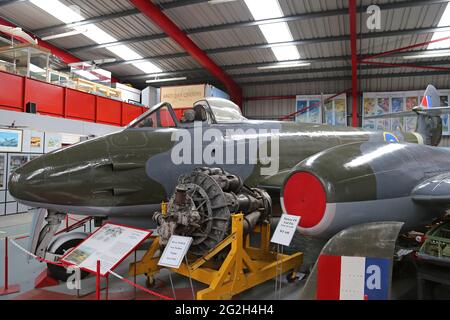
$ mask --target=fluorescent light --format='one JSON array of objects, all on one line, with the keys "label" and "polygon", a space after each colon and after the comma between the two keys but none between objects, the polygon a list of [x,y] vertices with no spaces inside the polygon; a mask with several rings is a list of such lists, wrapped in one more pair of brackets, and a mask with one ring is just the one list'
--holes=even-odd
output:
[{"label": "fluorescent light", "polygon": [[209,4],[213,5],[216,4],[226,3],[230,2],[234,2],[237,0],[209,0],[208,3]]},{"label": "fluorescent light", "polygon": [[[447,6],[438,24],[438,27],[443,27],[450,26],[450,4],[447,4]],[[450,40],[446,40],[437,42],[434,43],[430,43],[427,48],[429,49],[433,49],[446,48],[450,47]],[[436,40],[440,38],[450,37],[450,31],[445,31],[443,32],[435,32],[433,35],[431,40]]]},{"label": "fluorescent light", "polygon": [[296,63],[289,63],[272,65],[268,66],[263,66],[257,68],[260,70],[272,69],[285,68],[292,68],[310,66],[311,64],[312,63],[303,62],[300,62]]},{"label": "fluorescent light", "polygon": [[153,83],[166,82],[182,80],[186,80],[188,78],[186,77],[177,77],[173,78],[157,79],[147,80],[146,83]]},{"label": "fluorescent light", "polygon": [[296,60],[300,59],[300,55],[298,51],[296,46],[290,45],[292,46],[287,46],[273,47],[272,50],[278,61],[291,60]]},{"label": "fluorescent light", "polygon": [[403,59],[415,59],[428,58],[445,57],[450,56],[450,51],[446,52],[442,52],[434,53],[433,52],[427,53],[426,52],[422,54],[407,56],[403,56]]},{"label": "fluorescent light", "polygon": [[142,57],[134,51],[128,47],[124,45],[117,45],[119,46],[115,46],[107,48],[107,49],[121,58],[125,60],[130,60],[141,59]]},{"label": "fluorescent light", "polygon": [[85,30],[75,30],[63,33],[47,36],[42,38],[42,40],[46,41],[56,39],[67,37],[80,34],[87,32],[87,29],[83,29]]},{"label": "fluorescent light", "polygon": [[[81,15],[62,3],[58,0],[31,0],[29,1],[57,19],[67,24],[72,22],[84,20],[85,19]],[[117,42],[118,40],[92,23],[87,25],[73,28],[81,33],[82,33],[87,37],[98,44],[110,43]],[[105,48],[119,57],[124,60],[129,60],[142,59],[143,57],[130,48],[124,45],[113,46]],[[132,65],[146,73],[153,72],[161,72],[162,70],[158,67],[150,62],[146,62],[144,63],[133,63]]]},{"label": "fluorescent light", "polygon": [[[277,0],[244,0],[254,19],[258,20],[283,17],[283,13]],[[258,25],[267,42],[271,44],[276,43],[294,41],[288,25],[286,22],[279,22],[270,24]],[[289,60],[298,60],[300,57],[297,47],[293,45],[286,45],[288,46],[273,47],[271,48],[278,61]]]},{"label": "fluorescent light", "polygon": [[62,3],[58,0],[30,0],[30,2],[48,13],[49,13],[59,20],[67,24],[70,23],[85,20],[81,15]]},{"label": "fluorescent light", "polygon": [[279,23],[267,24],[259,26],[268,43],[275,43],[279,42],[292,41],[293,39],[287,23],[283,22]]},{"label": "fluorescent light", "polygon": [[134,63],[133,65],[146,73],[160,73],[162,70],[153,64],[149,62],[141,62],[137,63]]},{"label": "fluorescent light", "polygon": [[277,0],[244,0],[247,6],[252,14],[254,19],[257,20],[282,17],[283,13],[279,4]]}]

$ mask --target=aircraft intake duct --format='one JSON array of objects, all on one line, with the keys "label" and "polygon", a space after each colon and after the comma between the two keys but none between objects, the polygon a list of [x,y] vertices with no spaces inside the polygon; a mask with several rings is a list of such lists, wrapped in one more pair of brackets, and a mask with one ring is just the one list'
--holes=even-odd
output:
[{"label": "aircraft intake duct", "polygon": [[272,209],[271,198],[263,189],[245,187],[240,178],[219,168],[197,168],[192,172],[180,177],[174,193],[169,200],[166,213],[156,212],[152,218],[158,223],[157,231],[160,236],[160,245],[165,246],[172,235],[188,236],[193,238],[193,242],[190,248],[191,253],[199,256],[203,255],[212,249],[229,234],[231,214],[243,212],[244,216],[244,232],[248,233],[259,223],[266,221],[270,218]]},{"label": "aircraft intake duct", "polygon": [[430,193],[428,179],[442,172],[448,172],[450,168],[448,160],[449,154],[446,150],[412,144],[365,142],[356,142],[335,147],[316,154],[302,161],[294,167],[284,181],[280,194],[280,200],[284,213],[300,216],[300,221],[297,229],[301,234],[323,238],[329,238],[338,232],[350,226],[368,222],[391,221],[404,222],[405,229],[412,229],[430,222],[444,213],[437,205],[424,205],[424,200],[430,199],[422,194]]}]

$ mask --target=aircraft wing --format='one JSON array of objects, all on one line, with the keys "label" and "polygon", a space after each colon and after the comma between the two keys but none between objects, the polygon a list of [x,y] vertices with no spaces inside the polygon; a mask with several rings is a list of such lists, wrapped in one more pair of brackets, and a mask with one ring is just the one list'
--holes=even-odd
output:
[{"label": "aircraft wing", "polygon": [[416,186],[413,190],[411,194],[412,198],[415,202],[429,205],[450,207],[450,172],[446,172],[434,176],[422,182]]},{"label": "aircraft wing", "polygon": [[281,171],[274,175],[266,177],[259,183],[258,187],[264,189],[270,193],[271,192],[277,192],[279,193],[284,182],[288,175],[291,171],[291,169],[287,170],[285,170]]}]

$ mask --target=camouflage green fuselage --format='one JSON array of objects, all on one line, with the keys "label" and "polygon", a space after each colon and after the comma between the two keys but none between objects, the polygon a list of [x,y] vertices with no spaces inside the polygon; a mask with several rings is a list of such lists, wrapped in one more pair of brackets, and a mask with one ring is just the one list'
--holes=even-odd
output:
[{"label": "camouflage green fuselage", "polygon": [[[206,165],[223,167],[227,171],[238,174],[251,186],[264,186],[270,189],[279,189],[290,170],[302,161],[320,152],[334,147],[356,142],[385,142],[384,132],[369,131],[359,128],[342,127],[274,121],[249,121],[244,123],[232,124],[215,124],[203,127],[203,129],[214,128],[220,130],[225,140],[229,129],[242,129],[243,133],[240,138],[245,143],[257,138],[254,134],[248,134],[249,130],[278,130],[272,136],[276,135],[279,140],[279,158],[278,173],[268,176],[261,175],[262,163],[251,164],[246,152],[246,164],[208,164],[200,163],[175,165],[171,159],[171,151],[176,143],[172,137],[177,130],[187,130],[193,135],[193,129],[163,128],[144,128],[140,129],[128,128],[122,131],[75,145],[43,156],[27,164],[15,172],[10,182],[10,192],[19,201],[32,205],[63,211],[75,212],[89,215],[100,214],[144,214],[150,205],[158,205],[169,197],[180,174],[188,172],[197,167]],[[418,143],[420,139],[417,134],[396,132],[395,135],[400,142]],[[364,185],[360,192],[371,193],[377,188],[373,185]],[[360,151],[355,149],[348,156],[356,157]],[[335,170],[346,170],[335,166],[332,161],[329,165]],[[209,142],[202,142],[204,148]],[[339,153],[336,157],[346,156]]]}]

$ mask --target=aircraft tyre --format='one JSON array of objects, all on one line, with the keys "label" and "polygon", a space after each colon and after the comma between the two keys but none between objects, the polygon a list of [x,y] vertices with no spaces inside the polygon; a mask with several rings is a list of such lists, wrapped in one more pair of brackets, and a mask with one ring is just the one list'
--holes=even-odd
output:
[{"label": "aircraft tyre", "polygon": [[[66,268],[47,263],[48,275],[53,278],[57,280],[66,282],[71,275],[71,273],[68,273]],[[75,247],[85,239],[72,239],[63,243],[56,249],[54,253],[60,255],[64,254],[70,250]],[[81,271],[81,279],[85,278],[90,274],[85,271]]]}]

